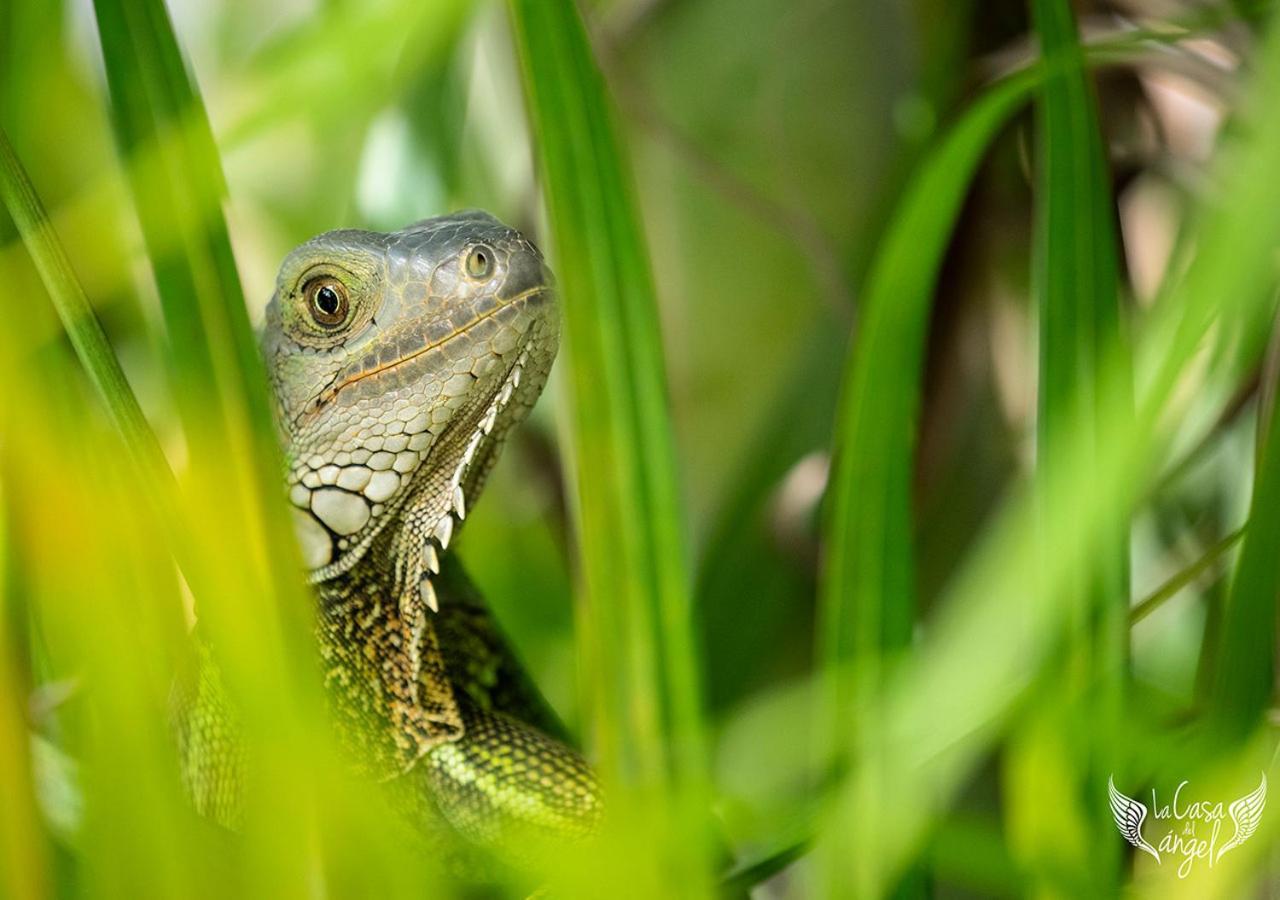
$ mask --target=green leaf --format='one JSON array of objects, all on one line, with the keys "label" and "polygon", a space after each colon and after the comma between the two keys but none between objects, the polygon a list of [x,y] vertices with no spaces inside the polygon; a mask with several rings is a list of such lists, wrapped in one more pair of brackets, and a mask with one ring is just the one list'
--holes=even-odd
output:
[{"label": "green leaf", "polygon": [[95,6],[112,101],[113,120],[164,311],[170,379],[194,462],[188,482],[192,503],[201,514],[216,508],[246,541],[260,540],[270,562],[246,566],[241,590],[275,596],[304,611],[296,551],[286,523],[284,505],[273,501],[280,494],[279,457],[265,375],[249,321],[221,206],[224,184],[218,155],[200,98],[184,64],[163,2],[96,1]]},{"label": "green leaf", "polygon": [[[317,767],[332,750],[324,720],[320,685],[314,662],[314,603],[303,583],[301,563],[287,517],[280,477],[282,469],[264,369],[251,329],[221,203],[225,189],[218,152],[201,99],[186,67],[163,0],[94,0],[111,102],[112,119],[160,298],[166,332],[167,372],[191,459],[182,481],[200,554],[194,591],[203,600],[197,612],[243,715],[248,751],[255,762],[246,791],[252,865],[261,877],[277,879],[300,892],[310,863],[307,847],[321,796]],[[297,810],[295,817],[281,818],[279,809]]]},{"label": "green leaf", "polygon": [[[877,253],[863,295],[862,313],[848,358],[836,427],[832,482],[828,493],[829,515],[825,530],[826,558],[820,591],[819,638],[829,682],[822,719],[837,770],[852,756],[855,739],[850,710],[859,706],[852,698],[855,682],[847,673],[857,666],[856,691],[874,691],[883,654],[903,649],[910,639],[915,613],[910,507],[916,424],[920,400],[923,347],[936,278],[958,214],[977,165],[987,147],[1036,82],[1030,73],[1021,73],[987,91],[921,165],[904,196]],[[849,875],[851,831],[860,826],[847,817],[832,823],[819,842],[826,877],[835,885]],[[855,859],[855,884],[878,884],[878,859]],[[874,730],[874,723],[859,722],[863,734]]]},{"label": "green leaf", "polygon": [[[29,656],[22,633],[25,615],[24,602],[20,581],[15,572],[14,548],[10,533],[8,496],[0,495],[0,788],[6,799],[0,811],[0,851],[7,863],[0,871],[0,893],[7,897],[44,897],[50,895],[50,853],[42,832],[38,807],[39,792],[37,750],[28,731],[30,683]],[[7,153],[7,143],[2,143],[0,149]]]},{"label": "green leaf", "polygon": [[[1088,495],[1054,495],[1048,487],[1063,467],[1093,468],[1104,449],[1097,443],[1112,406],[1132,409],[1131,364],[1121,322],[1115,205],[1097,109],[1070,5],[1064,0],[1032,0],[1030,6],[1041,49],[1043,79],[1036,103],[1037,125],[1033,294],[1039,307],[1039,358],[1036,481],[1047,489],[1037,499],[1041,534],[1052,535],[1055,521],[1076,519],[1089,501]],[[1089,560],[1073,574],[1069,589],[1068,656],[1049,663],[1045,709],[1029,714],[1004,760],[1015,847],[1033,877],[1045,880],[1042,890],[1089,893],[1112,881],[1119,853],[1104,840],[1114,825],[1101,807],[1076,816],[1060,808],[1051,813],[1038,795],[1049,783],[1087,795],[1096,772],[1114,767],[1114,735],[1120,721],[1128,633],[1129,573],[1128,506],[1117,501],[1104,528],[1099,529]],[[1067,881],[1057,865],[1046,864],[1040,846],[1053,832],[1062,837],[1060,855],[1070,854],[1075,881]],[[1039,549],[1045,556],[1058,552],[1047,540]]]},{"label": "green leaf", "polygon": [[581,638],[591,679],[589,705],[605,778],[636,787],[696,792],[703,778],[699,691],[692,636],[689,586],[655,293],[629,170],[600,71],[592,56],[583,24],[571,0],[513,0],[510,7],[547,199],[555,266],[563,288],[572,462],[573,502],[583,585]]},{"label": "green leaf", "polygon": [[[250,326],[221,205],[226,186],[204,108],[185,67],[164,4],[158,0],[130,3],[113,0],[96,0],[95,6],[112,104],[112,117],[163,306],[171,359],[170,372],[186,429],[197,436],[221,419],[234,426],[237,434],[247,422],[261,435],[271,435],[266,383]],[[263,437],[260,469],[266,474],[276,450],[273,438]],[[215,441],[197,440],[196,454],[213,453]]]},{"label": "green leaf", "polygon": [[1280,415],[1272,408],[1269,429],[1257,461],[1248,522],[1244,530],[1239,559],[1224,609],[1215,671],[1209,695],[1213,717],[1228,738],[1245,738],[1274,700],[1275,688],[1277,605],[1280,600],[1280,478]]},{"label": "green leaf", "polygon": [[1240,542],[1246,532],[1247,524],[1229,533],[1204,551],[1200,557],[1171,576],[1156,589],[1131,607],[1129,614],[1129,625],[1136,625],[1211,569]]},{"label": "green leaf", "polygon": [[[1036,187],[1036,234],[1034,291],[1040,308],[1038,454],[1040,466],[1056,465],[1055,457],[1069,446],[1066,429],[1082,425],[1096,432],[1100,410],[1099,384],[1104,353],[1121,342],[1115,212],[1095,101],[1085,75],[1084,62],[1070,8],[1064,0],[1033,0],[1032,10],[1043,53],[1043,83],[1038,96],[1038,175]],[[1127,601],[1126,564],[1113,560],[1106,581],[1111,603]],[[1069,515],[1071,510],[1044,510],[1045,515]]]},{"label": "green leaf", "polygon": [[[184,532],[176,504],[176,488],[171,470],[61,244],[27,174],[4,131],[0,129],[0,195],[38,271],[56,311],[78,357],[122,437],[142,490],[176,541]],[[181,562],[188,555],[175,543],[175,553]]]},{"label": "green leaf", "polygon": [[[910,663],[895,671],[868,705],[843,711],[876,731],[877,741],[858,746],[844,768],[850,775],[837,800],[845,859],[875,858],[882,870],[873,887],[905,869],[932,816],[985,755],[1058,639],[1070,605],[1070,586],[1095,549],[1097,536],[1120,510],[1128,510],[1158,476],[1158,459],[1189,398],[1174,389],[1202,350],[1212,351],[1236,329],[1213,327],[1224,319],[1240,328],[1265,328],[1273,311],[1270,289],[1274,280],[1274,235],[1280,232],[1280,189],[1271,174],[1280,164],[1280,120],[1269,114],[1280,79],[1280,32],[1273,31],[1261,47],[1246,111],[1247,137],[1229,142],[1215,172],[1219,189],[1199,220],[1195,257],[1158,302],[1135,343],[1135,370],[1144,373],[1135,414],[1108,404],[1094,446],[1102,448],[1093,465],[1062,466],[1042,489],[1046,503],[1086,497],[1078,516],[1052,520],[1052,532],[1042,534],[1029,497],[1017,495],[986,532],[944,596],[927,633],[913,649]],[[1128,374],[1122,365],[1104,365],[1103,397],[1116,397]],[[1036,550],[1045,541],[1056,550],[1047,561]]]}]

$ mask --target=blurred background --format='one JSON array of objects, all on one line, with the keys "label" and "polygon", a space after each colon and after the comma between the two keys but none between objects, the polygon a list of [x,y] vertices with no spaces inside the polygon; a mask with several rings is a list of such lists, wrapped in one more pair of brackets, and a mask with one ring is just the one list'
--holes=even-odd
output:
[{"label": "blurred background", "polygon": [[[837,398],[867,269],[893,207],[925,151],[992,80],[1027,63],[1035,51],[1025,4],[1017,0],[596,0],[580,4],[632,166],[657,289],[692,577],[716,819],[736,859],[762,854],[797,827],[818,780],[811,743],[821,522]],[[203,95],[226,175],[229,228],[252,320],[258,323],[281,259],[295,244],[332,227],[389,229],[461,207],[482,207],[535,236],[547,231],[510,25],[502,4],[460,0],[168,1],[173,24]],[[1003,130],[971,185],[943,267],[930,319],[914,485],[917,580],[923,622],[998,506],[1031,469],[1035,450],[1037,330],[1031,279],[1033,117],[1028,109]],[[182,429],[156,359],[161,312],[113,140],[93,9],[88,0],[0,0],[0,122],[26,165],[169,459],[180,472],[187,459]],[[1094,42],[1142,28],[1184,36],[1101,70],[1096,83],[1116,200],[1125,305],[1137,314],[1150,306],[1185,240],[1189,211],[1214,187],[1207,168],[1241,93],[1258,39],[1259,14],[1244,4],[1120,0],[1074,3],[1085,37]],[[1185,386],[1190,398],[1154,491],[1132,524],[1131,561],[1135,604],[1217,548],[1179,589],[1157,597],[1131,631],[1135,690],[1152,709],[1176,719],[1200,698],[1232,545],[1221,545],[1248,517],[1262,333],[1222,365],[1205,365]],[[572,727],[582,728],[572,599],[575,555],[560,466],[565,394],[559,375],[511,444],[457,547],[539,685]],[[85,684],[72,621],[58,621],[39,597],[60,589],[48,569],[75,564],[96,533],[67,525],[85,500],[38,460],[12,452],[6,468],[12,558],[27,580],[17,618],[31,656],[31,717],[37,729],[56,739]],[[928,869],[939,896],[1013,895],[1025,888],[1019,855],[1006,846],[995,758],[978,768],[929,838]],[[23,339],[3,345],[17,367],[66,351],[62,333],[12,226],[0,220],[8,323]],[[804,861],[759,888],[761,897],[805,896]],[[5,429],[25,427],[12,395]],[[161,653],[154,682],[169,672]]]}]

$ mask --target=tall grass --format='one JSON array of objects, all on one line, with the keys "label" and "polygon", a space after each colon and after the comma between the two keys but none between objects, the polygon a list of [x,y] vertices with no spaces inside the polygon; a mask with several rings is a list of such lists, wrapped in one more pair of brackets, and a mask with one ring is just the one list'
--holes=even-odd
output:
[{"label": "tall grass", "polygon": [[[898,749],[872,710],[872,700],[885,689],[888,666],[909,644],[916,619],[912,581],[911,477],[923,351],[931,296],[954,219],[984,150],[1035,81],[1025,73],[993,89],[972,108],[920,168],[898,208],[869,273],[854,342],[850,350],[837,422],[819,631],[827,682],[818,752],[835,774],[846,777],[855,758],[878,771]],[[883,794],[894,785],[869,774],[858,784],[867,794],[849,792],[819,834],[825,890],[832,893],[851,888],[871,894],[882,890],[896,877],[883,853],[865,847],[883,826],[871,810],[883,810],[894,798]]]},{"label": "tall grass", "polygon": [[[1127,336],[1119,293],[1115,200],[1096,105],[1070,5],[1052,0],[1036,0],[1030,6],[1042,53],[1043,82],[1037,98],[1037,168],[1032,289],[1039,307],[1036,474],[1042,485],[1050,485],[1061,467],[1088,471],[1105,451],[1097,442],[1108,415],[1131,410]],[[1047,660],[1035,702],[1039,706],[1016,731],[1005,764],[1009,816],[1021,832],[1013,848],[1042,890],[1091,893],[1114,882],[1119,855],[1109,810],[1091,801],[1093,787],[1115,767],[1125,689],[1128,636],[1126,611],[1129,604],[1129,516],[1118,506],[1093,543],[1089,560],[1066,588],[1068,647],[1061,658]],[[1037,528],[1046,536],[1055,532],[1054,522],[1076,517],[1075,497],[1055,497],[1047,488],[1039,499]],[[1048,791],[1067,800],[1051,808],[1043,799]],[[1058,550],[1047,543],[1038,550],[1046,559]]]},{"label": "tall grass", "polygon": [[[510,7],[546,191],[555,265],[563,288],[567,363],[571,388],[569,425],[574,518],[581,555],[583,594],[579,601],[583,671],[588,673],[593,746],[598,750],[605,782],[628,803],[658,803],[648,828],[666,822],[689,823],[652,846],[649,858],[638,859],[625,849],[635,833],[622,834],[616,863],[632,859],[644,868],[630,890],[640,897],[677,883],[691,897],[705,891],[704,851],[697,809],[705,797],[698,681],[693,646],[689,580],[654,288],[629,168],[616,134],[611,107],[576,7],[568,0],[517,0]],[[624,822],[631,811],[620,805]],[[630,827],[645,828],[643,817]]]},{"label": "tall grass", "polygon": [[[176,538],[182,536],[176,505],[176,489],[171,470],[79,281],[36,193],[3,130],[0,130],[0,199],[9,212],[32,258],[55,309],[80,361],[122,437],[125,449],[130,453],[136,478],[151,502],[155,513],[168,523]],[[185,551],[176,544],[174,550],[180,559]]]},{"label": "tall grass", "polygon": [[[1212,325],[1259,327],[1271,310],[1263,274],[1275,225],[1260,173],[1277,161],[1272,121],[1249,118],[1251,139],[1232,147],[1231,166],[1220,170],[1221,188],[1199,231],[1200,248],[1184,278],[1173,281],[1138,337],[1141,393],[1136,417],[1109,403],[1097,431],[1079,426],[1079,409],[1070,418],[1070,465],[1051,474],[1039,498],[1050,509],[1072,504],[1077,512],[1037,528],[1033,505],[1024,496],[1011,502],[956,577],[937,622],[890,684],[857,713],[880,726],[876,748],[893,747],[894,753],[876,757],[874,748],[856,754],[845,795],[852,815],[875,825],[851,851],[875,853],[890,874],[901,871],[928,824],[930,815],[1002,731],[1056,643],[1071,602],[1078,573],[1090,565],[1098,542],[1117,512],[1131,508],[1154,473],[1153,461],[1168,453],[1168,431],[1185,399],[1173,393],[1202,342],[1223,340]],[[1274,37],[1261,51],[1250,111],[1264,109],[1273,86],[1278,47]],[[1104,349],[1102,396],[1118,396],[1127,371],[1114,346]],[[1196,765],[1195,758],[1172,753],[1168,767]],[[990,642],[990,636],[1008,634],[1012,622],[1017,640]],[[1040,540],[1054,549],[1049,559],[1036,554]],[[1151,734],[1127,735],[1137,746]],[[1263,724],[1254,718],[1250,731]]]},{"label": "tall grass", "polygon": [[[977,92],[920,158],[872,249],[847,352],[826,317],[762,432],[770,437],[722,497],[701,572],[692,571],[687,462],[675,434],[670,357],[681,312],[660,304],[632,166],[639,153],[598,65],[590,31],[572,0],[511,0],[506,9],[524,104],[565,316],[560,412],[585,742],[607,785],[610,816],[602,843],[540,863],[540,874],[569,896],[708,896],[731,862],[735,892],[790,867],[775,888],[784,896],[925,895],[964,872],[998,893],[1233,895],[1265,877],[1275,818],[1220,866],[1183,880],[1141,858],[1130,873],[1105,800],[1108,774],[1132,788],[1188,780],[1225,799],[1273,768],[1277,543],[1280,539],[1280,416],[1258,456],[1243,544],[1217,630],[1205,629],[1205,693],[1190,707],[1153,694],[1129,666],[1129,625],[1173,593],[1130,610],[1130,523],[1159,504],[1160,476],[1181,458],[1196,386],[1252,369],[1274,315],[1274,251],[1280,224],[1279,31],[1264,36],[1184,246],[1149,309],[1125,299],[1116,210],[1091,65],[1133,61],[1153,39],[1167,65],[1181,39],[1234,21],[1228,13],[1082,47],[1066,0],[1030,0],[1036,61]],[[333,109],[355,130],[393,110],[437,109],[399,96],[424,71],[442,93],[469,5],[386,0],[367,13],[339,4],[272,41],[237,86],[231,121],[212,122],[162,0],[94,0],[107,93],[89,100],[111,119],[118,153],[87,180],[109,200],[98,230],[137,236],[136,261],[95,275],[76,197],[40,197],[42,128],[1,108],[0,196],[35,269],[11,242],[0,259],[9,282],[42,302],[0,337],[0,501],[0,887],[6,896],[418,896],[459,892],[432,854],[402,840],[379,794],[342,775],[326,736],[311,644],[311,609],[285,519],[269,405],[228,225],[222,151],[249,146],[280,119],[322,133]],[[944,263],[985,159],[1033,98],[1031,273],[1038,337],[1033,468],[1014,477],[927,610],[921,589],[920,438]],[[813,448],[838,387],[816,592],[816,705],[804,687],[749,709],[768,725],[753,778],[800,772],[763,841],[737,836],[723,750],[743,721],[704,707],[697,604],[712,604],[713,683],[768,667],[790,620],[807,613],[807,581],[789,570],[757,590],[760,569],[788,565],[759,518],[790,501],[788,466]],[[241,701],[258,759],[246,834],[231,837],[196,819],[181,796],[166,720],[169,685],[187,653],[187,591]],[[482,534],[470,562],[481,569],[531,557]],[[448,146],[446,195],[467,198],[465,153]],[[357,176],[332,160],[321,192],[355,196]],[[337,226],[329,193],[297,218]],[[334,54],[355,53],[359,79],[335,78]],[[61,25],[47,8],[18,4],[44,30]],[[336,159],[355,159],[361,131],[332,147]],[[813,828],[813,847],[793,841],[796,818]],[[776,624],[762,633],[733,623],[750,617]],[[539,217],[516,198],[509,209],[526,222]],[[1193,585],[1202,562],[1169,582]],[[727,825],[718,849],[712,811]],[[757,862],[761,843],[785,849]],[[65,46],[44,64],[67,66]],[[811,741],[795,723],[816,720]]]},{"label": "tall grass", "polygon": [[313,613],[297,573],[302,569],[279,496],[280,463],[263,368],[254,340],[220,202],[225,190],[218,154],[200,96],[189,75],[165,6],[160,0],[138,3],[100,0],[94,4],[120,155],[135,162],[128,169],[132,199],[147,247],[165,321],[166,368],[191,462],[186,486],[192,522],[207,549],[213,534],[237,536],[236,564],[207,552],[192,583],[202,627],[223,654],[219,659],[243,711],[257,782],[250,800],[300,811],[288,826],[251,814],[255,864],[291,875],[281,879],[300,894],[311,860],[298,850],[314,839],[318,767],[296,759],[310,745],[320,714],[318,682],[309,644]]}]

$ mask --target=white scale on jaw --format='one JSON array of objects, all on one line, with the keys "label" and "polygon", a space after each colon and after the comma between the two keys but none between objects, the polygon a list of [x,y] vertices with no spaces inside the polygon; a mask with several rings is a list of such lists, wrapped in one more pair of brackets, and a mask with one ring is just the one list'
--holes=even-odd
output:
[{"label": "white scale on jaw", "polygon": [[465,498],[462,484],[483,438],[491,433],[499,415],[511,399],[514,389],[519,385],[528,353],[527,347],[520,354],[514,366],[482,417],[478,429],[472,435],[450,481],[451,490],[450,509],[439,520],[424,547],[424,559],[428,573],[424,572],[420,584],[420,595],[425,605],[434,612],[439,612],[438,599],[429,574],[439,574],[439,558],[433,540],[442,551],[448,548],[454,529],[454,515],[460,523],[466,516]]},{"label": "white scale on jaw", "polygon": [[[338,455],[348,464],[340,467],[317,456],[307,461],[310,465],[290,491],[290,499],[299,510],[296,517],[312,584],[345,573],[356,563],[386,521],[392,519],[410,498],[407,491],[396,500],[395,495],[409,483],[432,439],[424,429],[429,413],[420,410],[396,435],[373,435],[362,448]],[[435,612],[439,603],[429,576],[440,572],[439,552],[447,549],[454,531],[454,515],[461,522],[468,511],[462,485],[483,439],[493,432],[498,417],[520,384],[530,349],[526,345],[480,418],[449,481],[445,494],[447,509],[431,529],[422,549],[423,570],[419,590],[422,601]],[[355,545],[353,539],[372,520],[388,513],[387,518]],[[335,561],[330,561],[334,550],[346,552]]]}]

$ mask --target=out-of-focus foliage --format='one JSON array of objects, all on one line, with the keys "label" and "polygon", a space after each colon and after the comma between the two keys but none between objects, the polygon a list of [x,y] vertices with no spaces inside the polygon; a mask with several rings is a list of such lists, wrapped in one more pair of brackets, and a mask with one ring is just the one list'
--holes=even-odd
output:
[{"label": "out-of-focus foliage", "polygon": [[[690,894],[704,894],[710,885],[705,820],[709,816],[685,546],[655,293],[628,161],[618,140],[613,113],[579,15],[573,3],[517,0],[509,5],[546,190],[552,254],[572,263],[559,267],[565,320],[572,497],[576,542],[580,549],[582,597],[578,604],[582,669],[594,675],[585,686],[591,736],[604,789],[614,806],[597,854],[603,866],[582,879],[584,892],[605,879],[625,882],[636,895],[661,895],[668,884],[682,884]],[[664,835],[635,866],[634,836],[648,830]]]},{"label": "out-of-focus foliage", "polygon": [[[1274,760],[1278,445],[1256,439],[1280,364],[1262,365],[1272,327],[1280,224],[1280,39],[1267,2],[602,0],[598,2],[9,0],[0,5],[0,127],[5,135],[0,260],[10,311],[0,345],[0,896],[423,896],[455,889],[430,854],[409,854],[379,796],[334,767],[308,675],[307,607],[271,484],[276,466],[246,320],[258,322],[280,259],[295,243],[334,226],[390,228],[461,206],[482,206],[542,241],[567,293],[567,347],[548,392],[505,454],[456,546],[530,671],[614,784],[611,851],[542,861],[567,895],[706,895],[717,871],[765,897],[1062,893],[1238,896],[1274,879],[1275,810],[1220,865],[1133,855],[1112,824],[1107,778],[1130,796],[1225,801],[1245,795]],[[267,766],[247,833],[234,838],[195,818],[181,794],[165,713],[174,671],[185,662],[192,603],[224,644]],[[146,434],[149,425],[177,482],[177,501]],[[1153,843],[1169,828],[1152,813],[1143,827]]]}]

